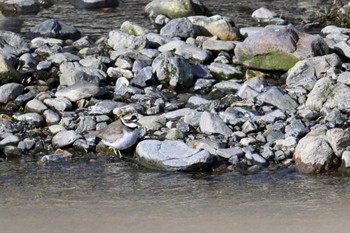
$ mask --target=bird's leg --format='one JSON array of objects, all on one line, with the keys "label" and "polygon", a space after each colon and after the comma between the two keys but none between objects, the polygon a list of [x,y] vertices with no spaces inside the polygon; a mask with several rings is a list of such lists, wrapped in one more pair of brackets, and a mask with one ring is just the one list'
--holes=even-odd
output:
[{"label": "bird's leg", "polygon": [[122,157],[123,157],[120,151],[121,150],[117,150],[119,155],[120,160]]}]

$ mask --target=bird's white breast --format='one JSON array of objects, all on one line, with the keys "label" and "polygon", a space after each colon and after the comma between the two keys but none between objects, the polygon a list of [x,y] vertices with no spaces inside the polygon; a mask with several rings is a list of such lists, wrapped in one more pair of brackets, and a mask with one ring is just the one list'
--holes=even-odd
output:
[{"label": "bird's white breast", "polygon": [[135,144],[138,138],[140,131],[138,128],[130,132],[124,131],[123,130],[123,135],[121,138],[114,142],[110,142],[103,140],[103,143],[108,146],[112,147],[119,150],[123,150],[128,148]]}]

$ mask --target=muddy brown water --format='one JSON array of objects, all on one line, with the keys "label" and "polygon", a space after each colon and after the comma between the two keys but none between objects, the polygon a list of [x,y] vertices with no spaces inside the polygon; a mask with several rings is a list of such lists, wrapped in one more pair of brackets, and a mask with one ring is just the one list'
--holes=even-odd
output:
[{"label": "muddy brown water", "polygon": [[[69,163],[65,162],[42,164],[29,160],[0,162],[0,233],[82,232],[86,233],[101,232],[125,232],[142,233],[167,232],[171,233],[190,232],[259,232],[263,233],[286,232],[335,232],[346,231],[350,206],[350,177],[335,175],[306,176],[299,174],[294,168],[275,171],[262,171],[256,174],[244,175],[238,172],[227,172],[216,174],[197,174],[174,172],[162,172],[146,171],[128,162],[111,163],[103,160],[94,163],[84,162]],[[150,23],[143,15],[143,7],[149,1],[135,0],[124,0],[117,9],[98,11],[78,11],[66,1],[59,1],[52,7],[44,10],[35,15],[0,16],[0,29],[24,33],[31,27],[49,18],[57,18],[76,26],[83,34],[95,38],[105,35],[109,31],[120,26],[127,19],[150,27]],[[253,25],[249,15],[260,6],[269,6],[282,15],[304,14],[325,5],[328,1],[253,1],[249,0],[241,1],[208,0],[204,3],[215,13],[232,17],[237,24],[245,26]]]}]

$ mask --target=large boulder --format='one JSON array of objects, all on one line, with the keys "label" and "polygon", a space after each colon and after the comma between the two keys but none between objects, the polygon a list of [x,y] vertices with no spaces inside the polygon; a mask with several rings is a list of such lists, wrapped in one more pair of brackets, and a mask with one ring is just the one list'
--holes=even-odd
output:
[{"label": "large boulder", "polygon": [[329,143],[328,143],[325,130],[320,129],[309,132],[305,137],[301,139],[296,147],[293,158],[297,167],[301,173],[307,174],[311,174],[327,172],[333,171],[339,167],[340,158],[335,155]]},{"label": "large boulder", "polygon": [[49,7],[55,2],[51,0],[2,0],[4,1],[0,1],[0,7],[1,11],[11,11],[23,13],[34,13],[38,12],[42,8]]},{"label": "large boulder", "polygon": [[196,168],[204,167],[210,165],[213,161],[213,157],[208,151],[199,149],[195,149],[187,146],[184,142],[180,141],[170,140],[161,141],[155,140],[144,140],[137,145],[136,150],[136,156],[139,163],[144,166],[150,169],[173,171],[174,170],[190,170]]},{"label": "large boulder", "polygon": [[192,16],[187,18],[192,22],[192,24],[196,26],[196,32],[198,35],[207,36],[217,36],[220,40],[229,41],[236,40],[240,38],[240,35],[238,29],[234,27],[234,22],[230,19],[226,17],[223,17],[219,15],[215,15],[210,17],[204,16]]},{"label": "large boulder", "polygon": [[60,39],[65,39],[63,40],[70,39],[76,40],[81,37],[81,33],[73,26],[70,26],[63,22],[58,20],[52,19],[48,19],[42,23],[31,28],[27,35],[29,38],[42,37],[50,37]]},{"label": "large boulder", "polygon": [[145,12],[150,16],[148,17],[154,18],[158,15],[164,15],[172,19],[176,18],[185,17],[193,15],[202,15],[206,13],[207,9],[204,5],[201,0],[154,0],[147,4],[145,8]]},{"label": "large boulder", "polygon": [[100,93],[100,89],[98,84],[86,82],[87,81],[79,81],[74,84],[70,86],[62,88],[55,93],[56,97],[64,97],[69,99],[70,101],[75,102],[79,100],[92,97],[97,95]]},{"label": "large boulder", "polygon": [[270,25],[265,27],[262,31],[254,34],[248,37],[241,43],[236,46],[235,50],[235,54],[238,60],[246,66],[250,68],[268,70],[274,70],[287,71],[299,61],[309,57],[324,55],[328,53],[329,48],[323,39],[319,36],[299,32],[297,29],[290,25],[286,26],[274,26]]},{"label": "large boulder", "polygon": [[23,93],[24,89],[24,86],[21,84],[13,83],[10,83],[0,86],[0,103],[5,104],[10,100],[13,100],[18,96]]},{"label": "large boulder", "polygon": [[80,9],[88,9],[105,8],[110,8],[117,7],[119,4],[119,0],[70,0],[71,4],[77,8]]}]

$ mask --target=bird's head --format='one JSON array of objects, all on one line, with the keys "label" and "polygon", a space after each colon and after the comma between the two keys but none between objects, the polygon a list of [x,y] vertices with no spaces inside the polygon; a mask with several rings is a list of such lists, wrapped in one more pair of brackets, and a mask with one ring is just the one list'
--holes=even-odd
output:
[{"label": "bird's head", "polygon": [[123,124],[128,127],[131,128],[135,128],[139,127],[138,120],[137,116],[134,114],[130,114],[132,115],[127,115],[123,116],[120,118]]}]

